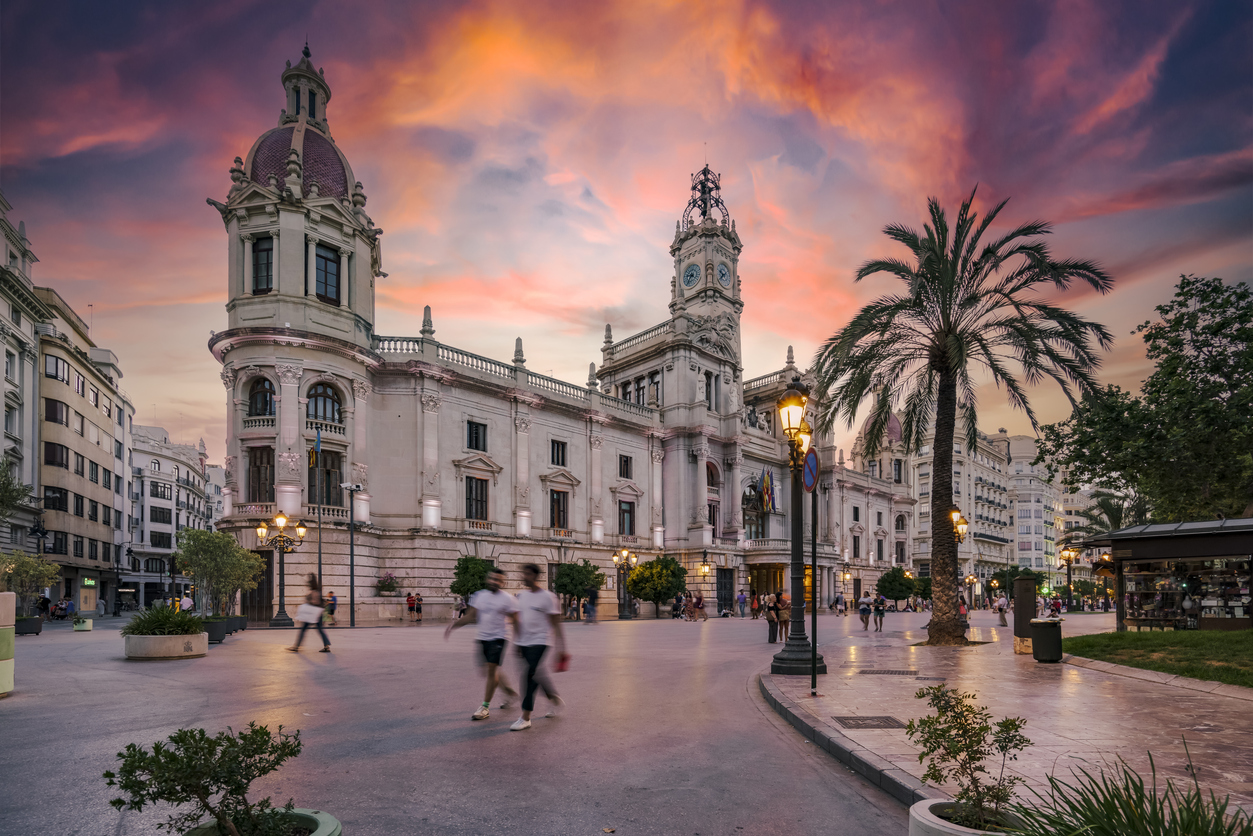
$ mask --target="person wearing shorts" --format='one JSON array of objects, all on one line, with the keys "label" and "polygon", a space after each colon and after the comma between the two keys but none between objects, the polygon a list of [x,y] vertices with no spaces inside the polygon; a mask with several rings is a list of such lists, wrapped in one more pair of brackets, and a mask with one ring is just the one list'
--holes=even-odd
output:
[{"label": "person wearing shorts", "polygon": [[406,602],[409,615],[409,621],[416,621],[415,607],[416,605],[414,594],[410,593],[406,598]]},{"label": "person wearing shorts", "polygon": [[337,598],[333,591],[329,591],[326,597],[326,613],[327,621],[330,626],[337,626],[337,621],[335,615],[337,608]]},{"label": "person wearing shorts", "polygon": [[417,623],[422,623],[422,606],[423,600],[420,593],[415,593],[414,598],[415,598],[416,618]]},{"label": "person wearing shorts", "polygon": [[504,572],[498,568],[491,568],[486,577],[487,588],[476,592],[470,597],[464,614],[446,628],[445,635],[446,641],[453,630],[470,623],[476,623],[479,651],[486,666],[487,678],[484,700],[472,716],[472,720],[488,720],[490,703],[497,686],[505,693],[506,698],[499,707],[508,708],[511,704],[511,699],[519,695],[506,681],[499,669],[504,654],[508,622],[513,622],[515,633],[518,629],[518,616],[519,606],[516,598],[503,590]]}]

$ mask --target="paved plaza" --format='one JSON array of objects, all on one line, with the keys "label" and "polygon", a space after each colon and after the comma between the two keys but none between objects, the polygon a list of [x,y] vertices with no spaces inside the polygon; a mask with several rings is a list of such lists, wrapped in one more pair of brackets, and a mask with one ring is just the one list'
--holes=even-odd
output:
[{"label": "paved plaza", "polygon": [[165,813],[119,814],[106,804],[111,795],[100,776],[129,741],[148,745],[182,727],[238,728],[250,721],[302,730],[304,752],[256,788],[275,797],[331,811],[349,834],[600,834],[609,826],[619,834],[904,833],[907,810],[808,742],[768,707],[756,679],[771,657],[765,622],[718,620],[694,624],[666,620],[567,625],[574,664],[555,679],[570,704],[565,717],[537,720],[528,732],[509,733],[517,710],[497,711],[483,724],[468,720],[482,696],[482,678],[472,658],[473,630],[460,630],[445,643],[442,624],[331,631],[334,653],[319,655],[315,636],[298,656],[281,650],[293,637],[289,631],[252,630],[232,636],[202,659],[172,662],[125,662],[116,619],[102,619],[92,633],[73,633],[65,623],[48,627],[41,636],[17,638],[17,692],[0,702],[0,833],[108,836],[155,833]]}]

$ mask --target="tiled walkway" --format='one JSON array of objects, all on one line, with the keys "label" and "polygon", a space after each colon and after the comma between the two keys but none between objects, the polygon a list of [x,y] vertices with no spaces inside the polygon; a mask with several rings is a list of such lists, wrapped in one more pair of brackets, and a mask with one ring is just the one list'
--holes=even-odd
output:
[{"label": "tiled walkway", "polygon": [[[929,713],[924,701],[915,698],[916,690],[944,679],[949,686],[977,694],[977,702],[988,707],[994,720],[1009,715],[1028,719],[1024,732],[1034,742],[1010,768],[1038,790],[1047,788],[1046,775],[1068,778],[1074,766],[1093,770],[1123,759],[1148,780],[1148,752],[1153,754],[1160,785],[1165,777],[1189,781],[1184,738],[1202,787],[1253,811],[1253,715],[1248,701],[1065,664],[1045,664],[1012,653],[1012,628],[974,626],[968,637],[988,644],[964,648],[912,647],[926,638],[922,617],[905,615],[888,621],[897,631],[878,633],[851,632],[820,646],[830,673],[818,678],[818,698],[810,696],[809,677],[762,676],[802,709],[820,729],[835,730],[903,771],[920,778],[924,770],[903,729],[858,729],[839,724],[833,717],[893,717],[903,722]],[[1113,627],[1113,615],[1074,615],[1063,624],[1065,636],[1107,631]],[[876,675],[865,671],[908,671],[906,675]]]}]

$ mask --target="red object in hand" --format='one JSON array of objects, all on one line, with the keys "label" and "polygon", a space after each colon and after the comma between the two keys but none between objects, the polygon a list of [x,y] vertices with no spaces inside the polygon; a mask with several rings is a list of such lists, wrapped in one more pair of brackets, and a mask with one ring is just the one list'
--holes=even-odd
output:
[{"label": "red object in hand", "polygon": [[555,672],[565,672],[569,670],[570,660],[570,654],[566,653],[560,653],[554,667]]}]

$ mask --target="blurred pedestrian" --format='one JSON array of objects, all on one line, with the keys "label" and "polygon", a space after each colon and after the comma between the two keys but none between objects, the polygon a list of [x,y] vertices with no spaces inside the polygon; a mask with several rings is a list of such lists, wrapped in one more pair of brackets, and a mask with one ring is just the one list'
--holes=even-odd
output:
[{"label": "blurred pedestrian", "polygon": [[996,602],[996,607],[999,617],[999,626],[1008,626],[1006,614],[1008,603],[1005,593],[1002,592]]},{"label": "blurred pedestrian", "polygon": [[587,601],[588,624],[595,624],[597,619],[597,613],[599,590],[597,586],[589,586],[586,591]]},{"label": "blurred pedestrian", "polygon": [[420,592],[415,592],[415,597],[416,619],[417,623],[422,623],[423,617],[423,599]]},{"label": "blurred pedestrian", "polygon": [[406,603],[410,622],[416,622],[416,613],[415,611],[416,603],[414,595],[411,591],[406,598]]},{"label": "blurred pedestrian", "polygon": [[521,685],[523,693],[520,718],[510,727],[511,732],[529,729],[537,689],[542,687],[546,697],[553,705],[547,716],[554,716],[563,703],[542,666],[543,657],[556,638],[555,646],[559,657],[565,654],[560,603],[555,594],[539,587],[540,568],[534,564],[526,564],[522,571],[525,589],[517,595],[518,612],[515,621],[515,644],[525,664]]},{"label": "blurred pedestrian", "polygon": [[337,626],[337,620],[336,616],[337,606],[337,598],[333,590],[326,595],[326,617],[327,623],[331,626]]},{"label": "blurred pedestrian", "polygon": [[311,624],[316,627],[324,645],[320,652],[330,652],[331,644],[322,626],[323,606],[323,601],[317,576],[310,572],[307,579],[308,590],[305,597],[305,602],[297,608],[295,619],[301,624],[295,645],[285,648],[292,652],[298,652],[306,631]]},{"label": "blurred pedestrian", "polygon": [[859,612],[859,616],[863,625],[863,631],[869,631],[870,627],[870,619],[872,608],[872,600],[868,592],[862,594],[862,597],[858,599],[857,604]]},{"label": "blurred pedestrian", "polygon": [[471,720],[486,720],[490,717],[489,706],[497,686],[507,695],[499,707],[508,708],[511,704],[511,698],[519,696],[499,671],[505,648],[508,622],[512,621],[516,635],[518,628],[518,602],[515,597],[502,590],[505,572],[493,566],[486,575],[486,588],[476,592],[470,597],[464,613],[446,628],[445,637],[446,641],[452,631],[470,623],[478,624],[476,633],[481,655],[486,667],[487,679],[484,700],[472,716]]},{"label": "blurred pedestrian", "polygon": [[790,624],[792,609],[792,603],[790,597],[781,592],[779,598],[778,610],[780,637],[784,643],[788,640],[790,629]]},{"label": "blurred pedestrian", "polygon": [[884,617],[886,610],[886,599],[881,594],[874,600],[873,613],[875,627],[874,631],[878,632],[882,631]]},{"label": "blurred pedestrian", "polygon": [[745,617],[745,610],[747,602],[747,597],[742,589],[736,599],[738,606],[739,616],[741,619]]}]

